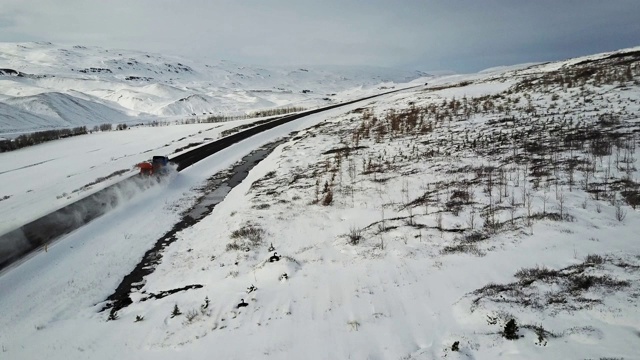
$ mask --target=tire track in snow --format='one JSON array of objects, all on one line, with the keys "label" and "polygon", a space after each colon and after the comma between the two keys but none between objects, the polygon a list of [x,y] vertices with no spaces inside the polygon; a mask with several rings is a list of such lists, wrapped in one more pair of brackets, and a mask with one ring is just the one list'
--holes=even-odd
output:
[{"label": "tire track in snow", "polygon": [[9,173],[15,171],[20,170],[31,167],[36,166],[52,161],[57,160],[57,158],[53,158],[55,159],[51,159],[36,163],[28,165],[13,169],[0,172],[0,175],[7,173]]}]

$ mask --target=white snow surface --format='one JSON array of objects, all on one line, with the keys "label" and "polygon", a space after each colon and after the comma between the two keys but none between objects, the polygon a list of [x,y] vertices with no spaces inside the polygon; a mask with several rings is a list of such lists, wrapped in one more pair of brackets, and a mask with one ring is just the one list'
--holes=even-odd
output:
[{"label": "white snow surface", "polygon": [[[497,359],[638,358],[640,270],[640,213],[629,206],[619,207],[620,193],[613,201],[593,198],[579,183],[585,180],[583,172],[569,173],[561,169],[559,190],[522,179],[522,164],[509,163],[497,220],[511,225],[463,251],[445,250],[461,242],[456,230],[483,229],[485,208],[498,201],[495,192],[489,196],[482,183],[471,182],[472,204],[455,213],[445,205],[459,187],[443,186],[450,183],[462,184],[477,177],[474,172],[456,170],[501,164],[511,154],[490,155],[477,153],[461,144],[531,127],[537,120],[555,124],[555,114],[544,113],[556,102],[563,103],[565,120],[589,123],[608,111],[620,116],[623,125],[636,126],[640,120],[639,72],[626,86],[583,85],[596,94],[591,104],[576,89],[555,90],[559,100],[539,90],[507,94],[520,79],[563,67],[564,62],[470,75],[438,78],[422,89],[409,90],[307,117],[240,142],[183,171],[168,183],[156,186],[0,274],[0,359],[142,358],[167,359]],[[0,180],[12,197],[0,202],[3,218],[16,211],[23,218],[45,206],[32,198],[54,196],[147,157],[146,149],[168,151],[198,139],[215,136],[223,127],[210,129],[215,123],[139,129],[81,136],[0,155]],[[108,312],[100,312],[105,300],[151,246],[179,219],[179,213],[192,205],[205,179],[226,169],[256,147],[299,131],[256,166],[205,219],[177,234],[178,240],[166,249],[158,269],[145,278],[143,289],[132,293],[133,304],[121,310],[116,321],[106,321]],[[514,273],[523,268],[544,267],[557,270],[582,264],[590,253],[612,260],[591,270],[628,283],[624,286],[600,291],[597,286],[582,294],[581,302],[595,301],[588,307],[567,311],[555,303],[539,308],[483,299],[476,304],[474,292],[488,285],[515,283]],[[356,130],[371,125],[372,116],[382,123],[391,110],[407,110],[415,106],[448,109],[453,99],[470,101],[479,97],[479,110],[463,120],[435,119],[431,130],[418,134],[385,136],[378,142],[373,124],[367,138]],[[250,225],[263,230],[261,242],[235,250],[228,245],[240,242],[233,232]],[[619,179],[631,170],[630,179],[638,183],[638,155],[635,147],[626,165],[614,166],[611,176]],[[565,211],[567,221],[536,220],[526,225],[527,203],[534,213]],[[594,161],[593,183],[604,182],[604,168],[616,160],[616,150]],[[517,319],[522,339],[506,340],[500,334],[507,319]],[[196,284],[204,287],[142,302],[145,295]],[[496,124],[502,115],[491,108],[511,104],[511,115],[521,120]],[[316,203],[326,182],[335,195],[329,207]],[[364,147],[346,158],[325,152],[357,144]],[[558,290],[559,285],[536,281],[541,296]],[[431,200],[414,207],[402,206],[428,192]],[[549,332],[540,345],[532,326],[541,326]],[[29,173],[29,165],[46,160],[49,167]],[[45,66],[56,60],[42,54],[32,59]],[[269,244],[274,246],[281,260],[269,263]],[[577,151],[556,154],[562,159],[583,156]],[[71,184],[63,188],[51,184],[66,177]],[[348,238],[360,230],[362,238],[354,245]],[[519,116],[535,109],[541,118]],[[176,304],[184,314],[170,316]],[[622,221],[615,218],[620,208],[626,213]],[[235,308],[243,298],[249,306]],[[450,350],[458,340],[460,351]]]}]

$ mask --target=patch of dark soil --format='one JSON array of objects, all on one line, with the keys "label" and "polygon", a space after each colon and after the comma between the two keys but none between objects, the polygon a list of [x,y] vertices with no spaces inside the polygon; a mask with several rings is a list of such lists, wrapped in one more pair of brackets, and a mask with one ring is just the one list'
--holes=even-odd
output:
[{"label": "patch of dark soil", "polygon": [[345,147],[333,149],[324,152],[321,154],[325,155],[337,153],[344,153],[348,154],[352,151],[369,148],[366,146],[357,146],[353,147]]},{"label": "patch of dark soil", "polygon": [[155,294],[154,293],[150,293],[145,297],[140,300],[142,301],[146,301],[150,299],[160,299],[179,292],[194,289],[202,288],[204,286],[199,284],[195,284],[193,285],[189,285],[179,288],[163,291],[160,292]]}]

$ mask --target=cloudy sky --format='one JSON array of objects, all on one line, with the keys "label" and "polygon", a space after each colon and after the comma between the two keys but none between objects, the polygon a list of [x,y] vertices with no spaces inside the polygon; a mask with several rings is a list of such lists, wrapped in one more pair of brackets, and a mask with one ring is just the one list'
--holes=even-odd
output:
[{"label": "cloudy sky", "polygon": [[195,0],[0,0],[0,41],[50,41],[54,43],[92,45],[157,52],[194,58],[223,59],[262,65],[285,64],[307,65],[322,64],[390,66],[425,70],[452,70],[460,72],[476,71],[493,66],[560,59],[640,45],[640,0]]}]

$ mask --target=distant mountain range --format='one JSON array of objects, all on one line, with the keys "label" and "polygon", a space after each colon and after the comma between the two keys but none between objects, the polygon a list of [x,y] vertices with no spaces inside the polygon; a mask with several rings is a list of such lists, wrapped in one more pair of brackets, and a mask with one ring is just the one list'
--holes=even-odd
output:
[{"label": "distant mountain range", "polygon": [[143,52],[80,46],[64,46],[47,43],[0,43],[0,134],[19,133],[74,126],[129,122],[161,117],[177,117],[230,114],[235,115],[249,111],[284,106],[297,106],[312,107],[336,101],[341,92],[358,88],[363,89],[388,86],[430,76],[425,72],[371,67],[263,67],[242,65],[224,60],[207,63],[176,57]]}]

